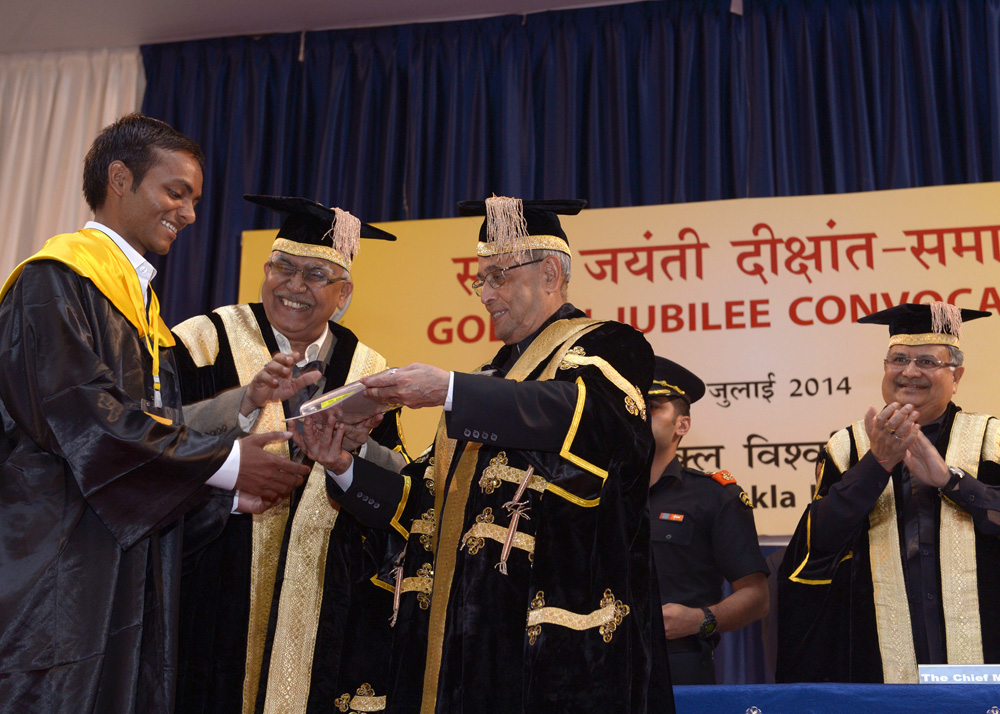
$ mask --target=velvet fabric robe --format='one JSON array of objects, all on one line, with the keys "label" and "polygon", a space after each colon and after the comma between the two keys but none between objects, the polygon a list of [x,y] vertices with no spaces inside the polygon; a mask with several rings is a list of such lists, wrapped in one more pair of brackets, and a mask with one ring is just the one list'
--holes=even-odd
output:
[{"label": "velvet fabric robe", "polygon": [[[438,432],[434,448],[397,476],[355,461],[354,481],[345,493],[328,477],[327,489],[363,522],[374,527],[404,525],[410,534],[396,583],[399,593],[387,711],[461,714],[479,712],[646,712],[655,618],[651,616],[650,534],[646,510],[652,440],[643,397],[652,381],[652,350],[640,333],[619,323],[592,321],[566,304],[536,337],[503,349],[491,365],[500,371],[490,376],[455,374],[454,404]],[[512,504],[530,466],[534,471],[518,507]],[[673,711],[671,701],[651,703],[649,711]]]}]

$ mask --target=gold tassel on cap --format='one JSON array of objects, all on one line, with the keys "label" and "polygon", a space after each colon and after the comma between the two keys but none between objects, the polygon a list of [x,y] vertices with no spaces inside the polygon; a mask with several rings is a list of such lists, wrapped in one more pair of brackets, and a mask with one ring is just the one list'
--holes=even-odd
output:
[{"label": "gold tassel on cap", "polygon": [[331,239],[333,249],[342,255],[349,264],[358,253],[360,249],[360,235],[361,221],[346,211],[335,207],[333,209],[335,216],[330,228],[323,237],[325,239],[328,235]]},{"label": "gold tassel on cap", "polygon": [[490,243],[491,253],[495,255],[512,253],[515,260],[521,260],[530,249],[527,225],[523,215],[522,199],[494,196],[486,200],[487,238]]},{"label": "gold tassel on cap", "polygon": [[961,328],[962,322],[961,309],[957,306],[938,301],[930,303],[932,322],[932,332],[935,333],[954,335],[956,339],[961,339]]}]

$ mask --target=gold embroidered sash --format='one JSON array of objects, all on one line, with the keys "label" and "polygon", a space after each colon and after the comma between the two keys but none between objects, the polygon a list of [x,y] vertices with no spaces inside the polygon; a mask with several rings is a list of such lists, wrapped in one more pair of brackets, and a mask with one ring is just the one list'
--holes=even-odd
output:
[{"label": "gold embroidered sash", "polygon": [[[893,484],[890,480],[869,516],[869,547],[879,643],[885,683],[917,683],[918,675],[909,610],[903,575]],[[942,498],[940,519],[939,556],[948,663],[972,664],[983,662],[976,569],[975,534],[971,515]],[[978,466],[989,419],[987,415],[958,412],[955,416],[945,460],[950,465],[962,468],[974,478],[978,476]],[[852,425],[859,456],[863,456],[870,448],[864,421]]]},{"label": "gold embroidered sash", "polygon": [[[253,515],[249,614],[242,712],[252,714],[255,710],[272,601],[282,540],[289,512],[289,504],[287,499],[264,513]],[[271,356],[252,311],[247,304],[219,308],[216,312],[221,318],[228,337],[240,384],[247,384],[270,361]],[[254,428],[255,433],[286,430],[281,403],[270,402],[261,409]],[[289,456],[287,442],[267,444],[264,449],[285,458]]]},{"label": "gold embroidered sash", "polygon": [[[984,660],[978,592],[977,565],[974,524],[970,514],[944,497],[941,501],[939,552],[948,664],[982,664]],[[978,478],[979,457],[983,450],[988,422],[997,423],[987,415],[960,412],[956,415],[946,456],[948,464],[962,469],[974,478]]]},{"label": "gold embroidered sash", "polygon": [[[339,513],[328,500],[325,484],[325,468],[320,464],[314,464],[294,516],[290,534],[271,657],[264,714],[306,714],[324,583],[329,538]],[[386,363],[383,357],[362,343],[357,344],[345,384],[385,369]]]},{"label": "gold embroidered sash", "polygon": [[[460,458],[447,495],[447,509],[442,509],[445,502],[444,487],[458,441],[447,438],[443,414],[435,441],[433,476],[435,501],[434,510],[438,517],[437,532],[432,539],[432,548],[437,555],[430,611],[427,652],[423,686],[421,714],[433,714],[435,707],[448,605],[458,550],[463,532],[465,510],[475,474],[480,444],[468,441]],[[555,349],[583,331],[597,326],[600,322],[587,318],[576,318],[567,320],[558,320],[543,331],[524,352],[504,378],[522,382]]]}]

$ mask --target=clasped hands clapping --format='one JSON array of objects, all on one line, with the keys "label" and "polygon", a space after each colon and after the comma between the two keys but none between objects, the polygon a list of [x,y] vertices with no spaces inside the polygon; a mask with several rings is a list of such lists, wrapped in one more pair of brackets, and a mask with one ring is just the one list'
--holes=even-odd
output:
[{"label": "clasped hands clapping", "polygon": [[895,401],[879,411],[872,405],[865,416],[865,424],[870,443],[871,453],[885,470],[890,472],[902,461],[914,477],[927,485],[940,488],[948,483],[950,475],[947,465],[937,449],[923,433],[917,421],[920,415],[911,404],[901,405]]}]

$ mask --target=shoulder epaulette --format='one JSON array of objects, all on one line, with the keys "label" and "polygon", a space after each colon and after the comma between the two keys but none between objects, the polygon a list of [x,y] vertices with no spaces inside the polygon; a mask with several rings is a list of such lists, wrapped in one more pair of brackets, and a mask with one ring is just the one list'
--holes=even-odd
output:
[{"label": "shoulder epaulette", "polygon": [[721,470],[711,474],[711,476],[715,481],[724,486],[732,484],[736,484],[736,479],[731,473],[725,470]]}]

